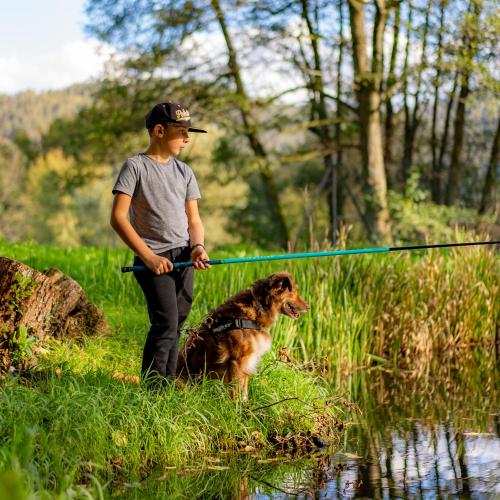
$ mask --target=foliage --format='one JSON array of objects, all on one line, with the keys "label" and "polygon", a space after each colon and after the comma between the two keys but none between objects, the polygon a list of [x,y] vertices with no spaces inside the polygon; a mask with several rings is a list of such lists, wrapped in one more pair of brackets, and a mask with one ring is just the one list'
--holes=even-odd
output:
[{"label": "foliage", "polygon": [[13,324],[17,323],[24,315],[23,304],[32,294],[37,282],[29,277],[16,272],[12,283],[10,287],[5,293],[3,300],[6,307],[0,327],[0,356],[2,364],[10,365],[11,360],[18,366],[25,366],[32,359],[33,349],[36,345],[37,340],[35,336],[31,335],[32,331],[22,324],[13,330]]},{"label": "foliage", "polygon": [[61,90],[55,90],[40,92],[27,91],[14,95],[0,95],[0,137],[14,140],[19,134],[24,134],[33,141],[39,141],[42,134],[46,132],[49,126],[56,118],[73,116],[76,111],[90,102],[90,96],[93,86],[86,84],[76,84]]},{"label": "foliage", "polygon": [[21,153],[17,147],[11,142],[0,138],[0,237],[16,240],[25,235],[22,225],[24,220],[22,209],[21,197],[26,176],[26,167]]},{"label": "foliage", "polygon": [[[4,128],[0,135],[9,138],[0,150],[0,233],[11,240],[33,237],[61,244],[99,244],[114,241],[107,227],[109,207],[107,192],[123,160],[148,145],[142,118],[151,105],[161,99],[174,98],[186,103],[199,122],[210,124],[210,134],[202,138],[186,159],[198,173],[203,196],[201,211],[209,235],[214,241],[254,243],[272,248],[276,246],[277,232],[259,172],[260,158],[248,137],[249,130],[257,131],[279,193],[282,210],[293,236],[302,226],[298,239],[303,245],[331,238],[329,181],[321,193],[314,191],[325,171],[325,145],[321,137],[327,133],[333,139],[339,129],[343,156],[339,167],[341,215],[355,226],[353,233],[358,240],[367,240],[359,214],[366,211],[359,147],[362,137],[355,119],[355,95],[350,54],[345,49],[342,69],[334,69],[340,49],[352,40],[345,28],[341,38],[337,28],[341,12],[346,26],[348,15],[345,3],[280,1],[221,3],[240,66],[245,99],[235,89],[234,75],[227,69],[228,53],[214,12],[202,2],[144,2],[88,0],[89,31],[123,50],[111,66],[108,74],[97,86],[81,85],[59,91],[36,94],[29,92],[0,98],[0,115]],[[477,208],[492,141],[498,82],[491,65],[498,33],[494,7],[489,0],[482,3],[479,16],[467,25],[472,6],[455,2],[430,3],[420,0],[415,4],[401,3],[401,38],[409,38],[413,55],[403,72],[400,58],[396,58],[394,83],[383,83],[382,113],[390,96],[394,109],[395,129],[393,161],[384,165],[394,192],[391,203],[397,240],[420,241],[430,232],[450,236],[456,218],[472,220],[471,212],[461,211],[452,216],[446,209],[434,211],[452,224],[448,228],[438,223],[433,211],[424,221],[420,214],[432,210],[428,204],[407,203],[398,182],[405,126],[401,105],[403,88],[413,89],[421,77],[422,82],[418,132],[412,169],[419,173],[422,186],[429,186],[432,179],[429,138],[432,86],[437,82],[437,147],[443,150],[443,184],[447,178],[450,148],[443,133],[447,100],[457,71],[471,71],[470,94],[467,107],[462,176],[457,206]],[[19,197],[27,187],[27,174],[33,166],[38,177],[40,153],[56,163],[57,150],[73,160],[71,182],[58,183],[57,204],[52,202],[50,194]],[[443,55],[440,68],[433,52],[438,43],[440,9],[447,17],[441,40]],[[427,10],[431,9],[426,57],[419,57]],[[324,67],[321,76],[324,88],[318,91],[314,43]],[[55,229],[46,227],[49,221],[64,228],[64,235],[51,239]],[[104,164],[101,183],[87,167]],[[393,8],[389,7],[386,37],[392,34]],[[318,121],[318,105],[323,99],[327,118]],[[405,221],[412,219],[412,225],[422,222],[426,228],[405,228]],[[252,127],[246,128],[242,113],[249,110]],[[374,8],[366,7],[366,22],[373,22]],[[475,40],[472,52],[466,50],[466,37]],[[342,111],[340,128],[336,129],[337,111]],[[412,11],[413,25],[404,22]],[[408,94],[410,109],[416,97]],[[31,230],[35,218],[40,229]],[[336,95],[338,83],[343,95]]]},{"label": "foliage", "polygon": [[494,216],[479,216],[476,210],[454,206],[439,205],[430,200],[429,192],[420,186],[420,175],[415,169],[410,176],[405,195],[392,190],[389,194],[389,206],[393,223],[393,233],[395,244],[411,244],[431,242],[439,243],[455,241],[457,227],[464,228],[481,233],[481,224],[492,224],[496,221]]},{"label": "foliage", "polygon": [[9,293],[10,295],[7,302],[8,309],[16,315],[21,316],[23,315],[20,305],[23,300],[30,297],[36,284],[36,282],[29,277],[23,275],[19,273],[15,273],[15,281],[10,288]]},{"label": "foliage", "polygon": [[[102,345],[92,367],[86,367],[78,357],[63,364],[48,360],[33,382],[26,387],[14,380],[5,380],[2,384],[0,428],[0,468],[16,469],[31,472],[24,481],[32,489],[50,489],[62,493],[70,485],[90,483],[88,473],[105,480],[133,482],[144,478],[158,465],[179,466],[223,450],[238,450],[238,441],[243,440],[257,448],[265,447],[265,441],[255,437],[274,433],[285,435],[289,430],[289,415],[295,415],[294,432],[313,430],[314,420],[299,416],[310,402],[318,403],[329,396],[312,378],[279,365],[270,366],[251,388],[251,404],[245,405],[232,401],[222,383],[205,381],[201,386],[195,384],[180,391],[174,384],[157,392],[148,391],[144,386],[119,381],[107,367],[107,347]],[[262,406],[291,396],[299,396],[305,403],[294,401],[259,410]],[[130,372],[130,356],[122,346],[120,363]]]}]

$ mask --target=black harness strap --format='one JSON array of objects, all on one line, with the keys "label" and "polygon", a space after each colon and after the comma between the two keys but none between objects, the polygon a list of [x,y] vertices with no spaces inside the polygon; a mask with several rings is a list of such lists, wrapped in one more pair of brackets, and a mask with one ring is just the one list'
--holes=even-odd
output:
[{"label": "black harness strap", "polygon": [[220,333],[227,330],[238,329],[254,329],[258,330],[262,329],[260,324],[252,320],[243,319],[239,318],[219,318],[218,325],[212,328],[213,333]]}]

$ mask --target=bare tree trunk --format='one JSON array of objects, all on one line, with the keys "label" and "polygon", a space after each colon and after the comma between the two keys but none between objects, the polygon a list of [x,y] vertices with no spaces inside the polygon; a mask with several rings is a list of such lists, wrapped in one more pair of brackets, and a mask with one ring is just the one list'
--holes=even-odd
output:
[{"label": "bare tree trunk", "polygon": [[[343,158],[343,151],[341,143],[342,137],[342,123],[344,116],[344,111],[341,104],[343,91],[342,78],[342,68],[345,43],[344,38],[344,0],[339,0],[338,6],[339,18],[339,39],[337,69],[337,92],[336,113],[335,138],[337,151],[336,152],[337,177],[339,177],[342,172]],[[337,214],[343,214],[344,212],[345,196],[342,184],[341,182],[337,182],[337,192],[336,196],[337,206]]]},{"label": "bare tree trunk", "polygon": [[447,0],[440,0],[440,16],[437,47],[436,72],[434,79],[434,96],[432,116],[431,137],[432,162],[431,185],[432,198],[435,203],[441,203],[442,197],[442,184],[440,164],[438,160],[437,118],[439,98],[439,90],[441,83],[443,49],[442,42],[444,27],[444,16],[447,4]]},{"label": "bare tree trunk", "polygon": [[420,121],[419,111],[420,109],[420,95],[423,77],[423,73],[426,67],[426,56],[429,26],[430,22],[430,14],[434,0],[429,0],[426,12],[423,32],[422,37],[422,51],[420,65],[417,72],[417,80],[416,89],[414,97],[414,105],[411,120],[410,129],[410,133],[408,137],[409,143],[407,149],[405,146],[405,151],[409,155],[406,159],[406,173],[412,167],[415,147],[415,140]]},{"label": "bare tree trunk", "polygon": [[429,0],[426,11],[423,31],[422,36],[422,51],[420,64],[417,73],[417,79],[414,97],[414,103],[412,112],[410,113],[408,101],[408,61],[410,42],[410,36],[412,21],[412,14],[411,5],[409,5],[408,34],[408,39],[405,52],[405,87],[404,98],[405,120],[405,126],[404,143],[402,165],[402,172],[403,186],[406,186],[409,171],[413,164],[413,160],[416,134],[420,123],[420,118],[419,114],[420,106],[420,95],[423,77],[423,72],[426,66],[426,56],[429,26],[430,24],[430,15],[433,3],[433,0]]},{"label": "bare tree trunk", "polygon": [[497,173],[500,157],[500,116],[498,117],[496,131],[492,146],[490,160],[484,184],[479,212],[481,214],[491,213],[495,211],[497,188],[498,182],[497,177]]},{"label": "bare tree trunk", "polygon": [[403,149],[403,156],[401,162],[401,183],[403,187],[403,191],[406,187],[406,183],[408,175],[408,158],[409,154],[408,149],[410,143],[411,127],[411,118],[408,100],[409,62],[409,53],[411,41],[411,31],[413,11],[411,4],[408,4],[407,36],[403,69],[403,94],[404,124]]},{"label": "bare tree trunk", "polygon": [[[391,163],[394,161],[393,150],[394,128],[394,111],[391,97],[396,80],[395,73],[396,63],[396,59],[399,47],[400,10],[401,12],[400,2],[397,2],[394,8],[394,30],[389,69],[387,79],[386,91],[387,95],[386,104],[385,135],[385,145],[384,156],[386,163]],[[388,176],[388,181],[390,184],[390,176]]]},{"label": "bare tree trunk", "polygon": [[461,78],[461,86],[454,123],[454,135],[446,194],[446,205],[452,205],[456,202],[462,173],[462,154],[464,138],[466,106],[468,97],[470,92],[470,77],[472,70],[471,66],[475,55],[477,51],[477,42],[476,44],[480,5],[477,1],[471,0],[469,7],[472,17],[463,28],[464,32],[463,37],[464,40],[461,57],[462,61]]},{"label": "bare tree trunk", "polygon": [[225,21],[224,15],[220,6],[219,0],[211,0],[212,7],[216,15],[227,46],[229,59],[228,64],[230,70],[236,86],[236,91],[238,98],[240,112],[244,127],[244,132],[257,159],[260,175],[272,215],[272,218],[275,222],[279,231],[278,239],[282,247],[286,249],[290,237],[283,213],[280,206],[277,188],[271,170],[271,163],[259,136],[256,123],[251,111],[251,103],[243,83],[240,67],[237,59],[237,55]]},{"label": "bare tree trunk", "polygon": [[461,76],[461,85],[455,117],[454,124],[454,132],[453,145],[451,155],[446,196],[446,205],[452,205],[455,203],[457,197],[462,168],[461,158],[462,156],[465,121],[466,102],[469,94],[469,74],[466,70]]},{"label": "bare tree trunk", "polygon": [[358,102],[358,117],[360,128],[361,144],[363,163],[365,202],[367,218],[374,229],[376,238],[388,242],[392,241],[391,228],[387,203],[387,187],[383,152],[382,129],[380,113],[380,107],[381,99],[380,95],[382,39],[387,15],[384,0],[377,0],[373,32],[373,47],[371,67],[368,62],[366,51],[366,45],[364,3],[359,0],[349,0],[350,23],[352,36],[356,94]]},{"label": "bare tree trunk", "polygon": [[[309,10],[309,0],[301,0],[302,10],[302,16],[308,29],[308,38],[310,42],[314,60],[312,66],[307,60],[305,53],[303,51],[303,57],[306,67],[311,70],[311,75],[309,79],[309,85],[311,92],[311,98],[310,102],[312,119],[317,119],[324,124],[312,129],[319,137],[321,144],[325,151],[330,151],[333,149],[333,139],[328,121],[329,115],[326,104],[321,57],[318,43],[319,35],[317,28],[313,24]],[[337,193],[338,171],[332,153],[328,152],[323,158],[325,172],[330,171],[330,189],[326,189],[327,203],[329,210],[331,234],[332,243],[336,245],[336,234],[338,226],[337,201]],[[316,9],[316,19],[318,19],[318,13]],[[317,3],[315,8],[318,9]]]},{"label": "bare tree trunk", "polygon": [[[443,187],[445,171],[444,164],[444,157],[447,149],[452,110],[455,99],[456,92],[458,87],[458,80],[459,74],[455,73],[453,85],[448,101],[445,118],[443,134],[441,139],[441,143],[439,156],[438,161],[438,166],[437,170],[439,175],[439,179],[442,187]],[[444,203],[444,194],[443,189],[441,189],[440,196],[438,203]]]}]

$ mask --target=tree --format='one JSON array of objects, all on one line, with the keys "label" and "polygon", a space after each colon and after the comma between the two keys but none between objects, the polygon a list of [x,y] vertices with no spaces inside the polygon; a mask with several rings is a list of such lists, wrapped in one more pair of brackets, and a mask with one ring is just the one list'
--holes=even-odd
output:
[{"label": "tree", "polygon": [[446,204],[451,205],[455,204],[457,198],[462,172],[462,154],[464,139],[466,112],[466,106],[470,91],[470,82],[473,70],[473,60],[478,50],[479,22],[479,18],[481,7],[481,0],[471,0],[469,6],[469,11],[464,21],[463,30],[463,41],[459,60],[460,68],[460,89],[454,123],[454,132],[453,141],[446,193]]},{"label": "tree", "polygon": [[433,79],[433,83],[434,89],[432,114],[431,135],[432,168],[431,173],[431,186],[432,200],[436,203],[442,203],[442,177],[441,164],[438,158],[438,144],[437,127],[438,107],[440,96],[439,90],[442,83],[441,81],[443,70],[443,38],[445,13],[448,0],[440,0],[440,12],[439,25],[437,39],[437,46],[436,50],[437,54],[435,66],[435,75]]},{"label": "tree", "polygon": [[445,160],[445,155],[448,148],[448,144],[451,122],[453,106],[455,102],[458,85],[458,81],[459,73],[455,72],[451,91],[449,93],[445,117],[438,158],[437,169],[438,179],[440,183],[440,195],[436,203],[444,203],[444,191],[443,189],[444,179],[446,171],[444,162]]},{"label": "tree", "polygon": [[494,213],[496,206],[496,199],[498,187],[497,170],[498,172],[500,157],[500,115],[497,120],[496,132],[493,140],[490,159],[488,166],[487,172],[485,177],[484,184],[479,212],[481,214]]},{"label": "tree", "polygon": [[[88,29],[100,38],[113,44],[128,53],[127,69],[136,73],[140,80],[146,80],[160,71],[172,74],[170,89],[186,87],[186,82],[203,73],[205,80],[199,94],[189,101],[199,101],[209,111],[217,101],[218,110],[227,109],[227,115],[239,114],[243,131],[255,156],[255,166],[260,176],[269,208],[269,218],[277,229],[276,238],[285,249],[288,241],[288,230],[281,208],[269,157],[259,133],[259,125],[252,112],[253,104],[245,87],[236,49],[230,34],[227,19],[221,4],[218,0],[211,0],[210,9],[206,9],[207,3],[202,1],[172,0],[161,3],[151,0],[138,3],[131,0],[120,0],[114,3],[107,0],[89,0],[87,11],[91,22]],[[216,29],[220,30],[226,45],[228,64],[222,66],[213,54],[200,64],[196,62],[186,42],[191,41],[195,45],[195,35],[212,32]],[[212,88],[225,84],[225,95],[211,95]],[[149,99],[152,103],[159,98],[150,93]],[[228,119],[232,128],[235,124]]]},{"label": "tree", "polygon": [[396,73],[396,59],[399,48],[399,37],[401,14],[401,2],[396,2],[394,9],[393,38],[388,74],[386,80],[386,107],[385,130],[385,141],[384,158],[387,163],[394,162],[393,147],[395,122],[394,121],[394,111],[392,101],[392,94],[397,81],[395,73]]},{"label": "tree", "polygon": [[27,174],[26,163],[22,153],[16,145],[5,139],[0,139],[0,238],[4,238],[12,240],[17,240],[26,236],[26,223],[20,199]]},{"label": "tree", "polygon": [[256,157],[258,168],[272,215],[273,220],[275,220],[280,233],[278,237],[284,249],[287,249],[287,244],[290,239],[288,230],[283,213],[280,206],[278,193],[271,169],[271,164],[264,146],[259,136],[258,127],[251,110],[251,103],[243,82],[242,76],[233,42],[229,32],[225,17],[218,0],[211,0],[211,5],[214,10],[226,43],[228,54],[228,66],[236,88],[235,95],[243,124],[245,134]]},{"label": "tree", "polygon": [[349,6],[355,81],[355,90],[358,102],[358,116],[360,131],[363,167],[366,213],[372,227],[375,237],[387,242],[392,241],[391,227],[387,203],[387,186],[383,153],[382,129],[380,112],[381,98],[380,90],[381,86],[383,34],[387,17],[387,9],[385,0],[376,0],[373,27],[371,65],[367,57],[367,44],[365,28],[365,4],[360,0],[349,0]]},{"label": "tree", "polygon": [[[434,0],[429,0],[425,12],[425,17],[424,26],[422,32],[422,48],[420,64],[417,69],[416,88],[414,94],[414,99],[413,110],[410,111],[408,100],[408,71],[406,71],[405,78],[404,106],[405,112],[404,143],[402,165],[402,176],[403,186],[406,186],[409,171],[413,164],[416,134],[420,123],[420,116],[419,114],[423,75],[427,65],[426,54],[431,11]],[[406,50],[405,63],[406,67],[408,63],[408,53],[411,42],[410,31],[411,31],[412,13],[413,11],[410,3],[409,8],[408,33],[408,40]]]}]

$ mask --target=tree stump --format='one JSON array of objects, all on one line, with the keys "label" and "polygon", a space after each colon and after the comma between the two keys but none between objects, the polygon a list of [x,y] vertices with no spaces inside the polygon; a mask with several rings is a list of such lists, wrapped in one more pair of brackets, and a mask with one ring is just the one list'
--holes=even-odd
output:
[{"label": "tree stump", "polygon": [[0,374],[12,367],[23,369],[36,363],[36,355],[47,338],[78,338],[85,334],[97,334],[109,331],[109,326],[103,314],[98,307],[86,300],[85,294],[80,285],[57,269],[49,269],[41,273],[17,261],[0,256]]}]

